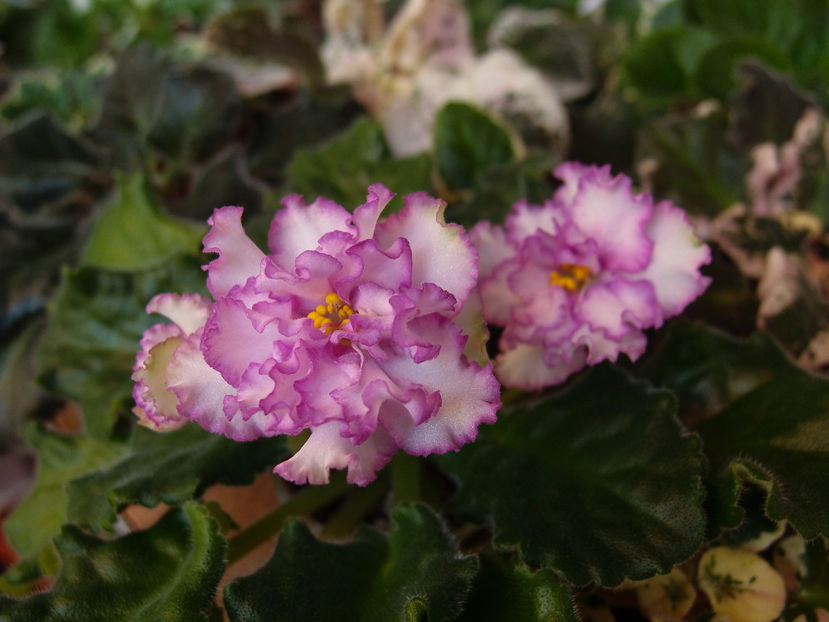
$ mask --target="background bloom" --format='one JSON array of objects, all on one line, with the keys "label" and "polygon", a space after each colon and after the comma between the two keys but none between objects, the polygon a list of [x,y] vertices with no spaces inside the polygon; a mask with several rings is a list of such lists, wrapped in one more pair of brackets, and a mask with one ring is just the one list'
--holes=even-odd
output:
[{"label": "background bloom", "polygon": [[[479,423],[495,421],[500,389],[482,347],[487,335],[473,290],[477,277],[477,255],[463,228],[443,222],[444,203],[421,193],[406,196],[404,210],[378,222],[378,217],[394,195],[381,185],[370,186],[367,202],[352,213],[321,197],[309,205],[296,195],[288,196],[270,226],[267,256],[243,233],[240,207],[221,207],[208,221],[212,228],[204,240],[204,251],[220,255],[208,265],[207,285],[215,301],[197,323],[155,326],[147,332],[136,365],[136,414],[158,412],[161,402],[170,420],[191,419],[213,432],[238,440],[311,431],[302,449],[274,470],[295,483],[325,483],[330,468],[348,468],[348,481],[365,485],[399,448],[418,456],[455,450],[475,437]],[[143,379],[166,365],[166,386]],[[155,353],[163,342],[153,335],[170,333],[163,357]]]},{"label": "background bloom", "polygon": [[697,240],[684,213],[669,201],[654,204],[648,194],[633,195],[629,177],[611,177],[609,166],[601,168],[570,163],[560,165],[554,173],[564,182],[552,200],[539,207],[519,202],[502,227],[480,222],[470,233],[480,253],[481,290],[485,317],[491,323],[505,327],[495,370],[504,385],[533,389],[560,383],[575,371],[604,360],[615,361],[621,352],[636,360],[646,348],[644,329],[661,326],[666,318],[678,314],[704,290],[710,280],[698,274],[700,266],[710,261],[710,250]]}]

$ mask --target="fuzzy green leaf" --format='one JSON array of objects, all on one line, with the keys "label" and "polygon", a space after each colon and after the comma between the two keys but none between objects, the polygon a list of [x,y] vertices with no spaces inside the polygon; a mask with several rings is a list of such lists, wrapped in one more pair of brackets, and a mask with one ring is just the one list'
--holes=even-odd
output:
[{"label": "fuzzy green leaf", "polygon": [[128,503],[138,503],[150,507],[162,502],[172,505],[200,495],[208,486],[218,483],[237,485],[250,483],[256,474],[284,459],[288,452],[282,437],[260,439],[246,443],[236,442],[219,435],[211,434],[196,425],[189,425],[177,431],[161,434],[142,428],[135,429],[128,454],[108,467],[73,481],[68,486],[69,502],[68,517],[70,521],[95,531],[110,529],[116,518],[116,511]]},{"label": "fuzzy green leaf", "polygon": [[533,572],[524,564],[516,560],[514,555],[486,550],[479,557],[481,566],[459,622],[575,622],[579,619],[568,589],[562,581],[553,571],[546,569]]},{"label": "fuzzy green leaf", "polygon": [[698,429],[704,441],[705,452],[710,462],[712,530],[737,527],[745,514],[738,504],[743,481],[758,485],[767,491],[766,512],[773,520],[787,519],[805,538],[829,535],[829,380],[809,374],[792,363],[769,336],[758,332],[746,341],[736,340],[702,325],[679,322],[674,325],[669,337],[652,360],[642,367],[642,372],[656,382],[675,390],[685,417],[704,418]]},{"label": "fuzzy green leaf", "polygon": [[470,105],[461,103],[448,103],[440,110],[435,121],[434,132],[435,155],[438,173],[450,190],[467,190],[475,187],[479,179],[491,169],[511,163],[515,160],[516,154],[509,132],[486,113]]},{"label": "fuzzy green leaf", "polygon": [[304,195],[307,200],[312,200],[318,196],[323,196],[351,209],[365,202],[368,185],[381,182],[399,195],[420,191],[428,191],[431,186],[431,160],[426,154],[397,160],[393,159],[378,123],[363,118],[358,120],[344,133],[317,147],[298,149],[288,168],[288,182],[291,189]]},{"label": "fuzzy green leaf", "polygon": [[232,621],[278,621],[312,620],[319,622],[348,620],[353,622],[381,620],[385,622],[420,620],[447,622],[457,618],[478,566],[477,559],[459,556],[454,540],[439,518],[423,506],[402,504],[392,514],[394,528],[389,537],[369,528],[360,530],[353,541],[343,544],[329,544],[315,539],[303,523],[295,521],[286,524],[272,559],[256,574],[234,581],[226,588],[224,601]]},{"label": "fuzzy green leaf", "polygon": [[675,417],[675,400],[669,392],[655,389],[609,366],[601,366],[564,394],[501,414],[496,425],[483,427],[476,442],[465,446],[458,454],[441,456],[441,463],[459,478],[460,491],[455,505],[461,513],[473,519],[492,520],[496,545],[519,547],[527,563],[534,567],[550,566],[561,572],[570,582],[581,585],[594,581],[606,586],[616,586],[626,578],[641,579],[669,571],[673,565],[693,555],[703,541],[705,522],[703,511],[703,460],[698,437],[687,433]]},{"label": "fuzzy green leaf", "polygon": [[100,540],[71,525],[65,526],[55,542],[62,561],[62,570],[52,590],[21,601],[0,598],[0,621],[11,622],[36,620],[93,622],[165,620],[171,622],[203,621],[224,569],[225,543],[215,522],[204,508],[192,502],[167,513],[156,526],[146,531],[133,533],[113,541]]},{"label": "fuzzy green leaf", "polygon": [[69,480],[114,462],[125,450],[123,443],[107,442],[86,437],[68,438],[51,433],[39,426],[33,425],[28,431],[28,441],[39,455],[39,471],[34,489],[14,510],[4,522],[4,528],[14,549],[23,557],[37,553],[59,529],[66,520],[68,497],[65,486]]},{"label": "fuzzy green leaf", "polygon": [[145,313],[144,308],[153,295],[167,291],[187,291],[201,293],[205,289],[203,272],[195,259],[177,259],[158,269],[132,273],[115,273],[86,267],[64,272],[64,282],[51,306],[51,320],[37,353],[37,364],[41,381],[50,389],[77,401],[82,407],[88,432],[95,437],[105,437],[110,433],[118,414],[125,411],[123,400],[128,398],[132,385],[130,377],[142,331],[161,319]]},{"label": "fuzzy green leaf", "polygon": [[149,192],[143,174],[120,176],[115,194],[95,225],[84,258],[84,265],[119,271],[133,271],[156,267],[165,263],[173,256],[180,253],[197,254],[206,227],[193,225],[162,214]]}]

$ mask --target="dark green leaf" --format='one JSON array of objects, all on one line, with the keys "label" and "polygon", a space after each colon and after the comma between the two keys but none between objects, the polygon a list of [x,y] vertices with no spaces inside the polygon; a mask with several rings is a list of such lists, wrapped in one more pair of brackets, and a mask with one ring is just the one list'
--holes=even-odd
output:
[{"label": "dark green leaf", "polygon": [[652,380],[676,390],[683,410],[707,414],[698,428],[711,464],[710,479],[712,490],[712,530],[737,527],[745,514],[737,504],[742,482],[750,482],[767,490],[766,513],[773,520],[786,519],[806,538],[829,534],[829,380],[811,375],[794,365],[767,335],[758,332],[747,341],[739,341],[700,325],[680,323],[674,325],[669,338],[642,370]]},{"label": "dark green leaf", "polygon": [[799,596],[801,601],[815,608],[829,609],[829,548],[826,541],[821,539],[817,539],[811,542],[806,543],[806,548],[803,560],[805,567],[805,574]]},{"label": "dark green leaf", "polygon": [[73,136],[47,116],[38,116],[13,127],[0,138],[0,198],[17,205],[24,210],[31,210],[38,205],[56,201],[77,190],[86,179],[94,174],[94,170],[100,164],[98,156],[89,145]]},{"label": "dark green leaf", "polygon": [[77,401],[81,406],[89,433],[97,437],[107,437],[119,412],[123,410],[121,402],[129,396],[132,384],[130,378],[140,337],[144,330],[160,320],[145,313],[144,308],[152,296],[165,291],[202,293],[205,287],[203,274],[197,261],[187,258],[170,260],[167,265],[157,269],[134,273],[115,273],[89,268],[65,271],[63,284],[51,306],[51,320],[38,352],[37,361],[41,381],[50,389]]},{"label": "dark green leaf", "polygon": [[708,30],[686,26],[675,26],[653,32],[638,40],[632,45],[622,63],[623,73],[628,84],[644,95],[654,99],[681,97],[691,95],[694,89],[693,76],[700,60],[708,49],[717,41],[716,35]]},{"label": "dark green leaf", "polygon": [[111,528],[116,518],[116,511],[128,503],[139,503],[151,508],[161,502],[173,505],[200,495],[208,486],[218,483],[236,485],[249,484],[256,474],[284,459],[288,452],[282,437],[260,439],[250,442],[236,442],[219,435],[211,434],[194,424],[176,431],[162,434],[139,427],[133,434],[128,453],[120,460],[70,483],[67,490],[69,497],[68,517],[70,521],[95,531]]},{"label": "dark green leaf", "polygon": [[288,168],[289,187],[310,200],[319,196],[323,196],[351,209],[365,202],[368,185],[381,182],[399,195],[420,191],[428,191],[431,186],[431,159],[425,155],[396,160],[392,159],[380,127],[376,122],[361,118],[345,133],[316,148],[298,149]]},{"label": "dark green leaf", "polygon": [[470,105],[461,103],[448,103],[438,112],[434,127],[434,144],[437,170],[443,181],[450,190],[467,190],[475,187],[478,179],[493,168],[511,163],[515,160],[515,151],[509,132],[484,112]]},{"label": "dark green leaf", "polygon": [[45,296],[58,283],[60,266],[73,260],[78,248],[77,232],[83,228],[90,214],[90,202],[99,189],[109,183],[106,172],[102,174],[98,155],[86,142],[75,137],[49,118],[41,115],[9,129],[0,139],[0,308],[10,308],[28,298],[28,304]]},{"label": "dark green leaf", "polygon": [[460,491],[455,507],[473,519],[487,518],[493,522],[496,545],[518,546],[530,566],[552,566],[578,586],[593,581],[611,587],[627,578],[642,579],[664,572],[694,554],[703,540],[705,521],[701,506],[703,495],[703,460],[698,437],[688,434],[674,417],[675,403],[670,392],[654,389],[609,366],[601,366],[563,395],[501,414],[496,425],[483,427],[476,442],[465,446],[458,454],[442,456],[441,463],[459,478]]},{"label": "dark green leaf", "polygon": [[496,552],[488,549],[481,553],[479,557],[481,566],[469,597],[458,622],[575,622],[579,619],[574,606],[571,594],[560,578],[552,570],[546,569],[533,572],[527,566],[516,560],[514,555]]},{"label": "dark green leaf", "polygon": [[123,175],[118,180],[117,189],[95,225],[83,259],[84,265],[119,271],[136,271],[155,267],[165,264],[175,255],[183,253],[197,254],[206,227],[193,225],[175,219],[161,213],[147,186],[145,178],[141,174]]},{"label": "dark green leaf", "polygon": [[114,541],[99,540],[70,525],[65,526],[55,542],[62,561],[62,570],[51,592],[36,595],[20,602],[0,597],[0,620],[11,622],[38,620],[95,622],[164,620],[170,622],[201,621],[211,605],[216,588],[224,569],[225,543],[215,522],[204,508],[193,502],[167,513],[156,526],[148,530],[127,535]]},{"label": "dark green leaf", "polygon": [[193,173],[192,190],[183,204],[170,206],[171,211],[204,221],[208,219],[216,208],[227,205],[237,205],[245,207],[245,220],[261,209],[263,201],[262,193],[264,185],[253,180],[245,165],[244,154],[239,147],[223,151],[203,167]]},{"label": "dark green leaf", "polygon": [[799,91],[787,76],[775,74],[758,62],[744,61],[738,66],[736,75],[739,88],[734,95],[731,108],[731,133],[737,146],[744,149],[748,149],[759,143],[769,141],[779,144],[789,140],[794,132],[795,125],[811,102],[807,96]]},{"label": "dark green leaf", "polygon": [[696,68],[694,78],[701,91],[707,95],[724,100],[730,96],[734,90],[736,85],[735,75],[738,61],[748,58],[761,61],[770,66],[780,70],[785,70],[789,68],[789,60],[786,54],[774,45],[766,40],[761,38],[744,37],[724,40],[711,47],[700,60]]},{"label": "dark green leaf", "polygon": [[312,620],[319,622],[348,620],[356,622],[382,620],[386,622],[418,620],[445,622],[456,619],[473,580],[478,565],[476,559],[460,557],[454,540],[439,518],[423,506],[403,504],[396,507],[392,514],[394,528],[389,537],[367,527],[360,530],[353,541],[343,544],[331,544],[316,540],[303,523],[294,521],[288,523],[282,533],[273,557],[263,568],[253,575],[234,581],[226,588],[224,601],[233,622],[245,621]]},{"label": "dark green leaf", "polygon": [[53,114],[71,127],[80,129],[96,110],[97,98],[92,77],[81,71],[75,69],[46,71],[34,76],[22,76],[14,85],[11,91],[0,103],[0,117],[11,121],[25,116],[36,110]]},{"label": "dark green leaf", "polygon": [[150,144],[175,160],[203,159],[213,153],[232,137],[238,123],[241,102],[232,79],[225,74],[203,67],[187,69],[177,67],[165,76],[162,92],[162,104],[147,137]]},{"label": "dark green leaf", "polygon": [[277,187],[284,182],[287,166],[297,149],[321,143],[335,135],[346,131],[363,110],[348,97],[327,98],[313,96],[301,90],[289,104],[266,106],[264,98],[250,103],[255,109],[258,131],[251,139],[251,144],[247,150],[249,158],[248,164],[252,173]]},{"label": "dark green leaf", "polygon": [[554,166],[554,159],[546,156],[540,156],[490,169],[485,176],[479,177],[473,194],[467,204],[454,204],[448,212],[448,218],[467,227],[471,227],[481,220],[487,220],[498,223],[502,222],[517,201],[523,199],[539,205],[552,196],[551,173]]},{"label": "dark green leaf", "polygon": [[171,69],[164,54],[145,43],[131,46],[118,57],[115,70],[103,88],[101,110],[99,120],[91,132],[91,138],[108,150],[112,163],[122,169],[137,168],[142,159],[144,141],[155,123],[163,104],[165,79]]},{"label": "dark green leaf", "polygon": [[66,438],[46,431],[41,427],[34,425],[28,431],[28,441],[39,453],[39,471],[35,486],[29,496],[20,503],[4,522],[4,527],[15,550],[24,557],[37,553],[59,529],[66,519],[68,497],[65,488],[67,481],[114,462],[125,451],[122,443],[106,442],[86,437]]},{"label": "dark green leaf", "polygon": [[739,150],[726,139],[727,122],[722,114],[713,113],[702,118],[677,116],[664,117],[644,128],[640,136],[636,157],[637,161],[652,160],[657,167],[649,176],[652,193],[661,199],[670,199],[687,211],[692,213],[713,216],[735,203],[743,196],[743,180],[749,168],[749,160],[745,152]]}]

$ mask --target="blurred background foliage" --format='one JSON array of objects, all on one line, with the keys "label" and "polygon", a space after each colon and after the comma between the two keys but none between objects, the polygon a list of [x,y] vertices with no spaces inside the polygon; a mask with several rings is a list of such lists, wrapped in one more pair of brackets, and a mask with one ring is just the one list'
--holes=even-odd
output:
[{"label": "blurred background foliage", "polygon": [[[818,341],[828,328],[829,246],[825,233],[829,209],[829,185],[823,115],[829,100],[829,3],[821,0],[608,0],[604,2],[485,0],[467,3],[474,50],[511,49],[557,90],[565,113],[565,129],[558,136],[541,135],[518,115],[497,114],[467,101],[442,104],[430,131],[431,148],[400,156],[381,121],[348,84],[329,82],[321,50],[326,37],[322,3],[314,0],[5,0],[0,11],[0,453],[28,444],[46,451],[42,469],[54,487],[128,456],[145,466],[153,460],[145,441],[132,432],[130,373],[140,333],[153,322],[142,309],[154,292],[204,290],[200,244],[207,217],[220,205],[244,205],[247,230],[263,244],[269,221],[284,194],[324,195],[351,208],[363,202],[367,184],[381,181],[400,194],[423,189],[448,201],[447,217],[468,226],[482,219],[501,220],[518,197],[542,202],[553,190],[550,168],[565,158],[612,166],[661,199],[672,199],[690,214],[714,250],[713,285],[687,314],[739,337],[764,327],[788,354],[813,371],[825,370],[829,357]],[[790,302],[781,312],[763,314],[762,284],[774,247],[798,257],[784,266]],[[79,405],[84,417],[85,439],[53,442],[44,430],[68,403]],[[752,188],[746,176],[757,169],[763,144],[799,171],[796,180],[775,194],[785,172],[783,164]],[[54,531],[56,524],[38,525],[34,510],[20,518],[39,547]],[[193,488],[228,478],[193,467]],[[761,197],[785,201],[784,211],[757,208]],[[158,498],[179,503],[193,491],[158,492]],[[16,499],[10,492],[0,500],[0,517]],[[382,5],[387,18],[404,2],[393,0]],[[737,480],[723,458],[721,480]],[[813,132],[796,130],[809,111]],[[242,480],[268,462],[256,459]],[[679,378],[664,383],[674,390],[686,386]],[[216,445],[217,461],[232,449]],[[463,473],[464,467],[448,459],[446,467]],[[781,282],[768,275],[773,296]],[[661,386],[656,369],[645,375]],[[681,328],[689,341],[701,339]]]}]

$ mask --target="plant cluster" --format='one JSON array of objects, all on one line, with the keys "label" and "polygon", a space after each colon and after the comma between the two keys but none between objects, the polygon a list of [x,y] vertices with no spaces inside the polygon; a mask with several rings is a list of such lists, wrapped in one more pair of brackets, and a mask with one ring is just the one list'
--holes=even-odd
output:
[{"label": "plant cluster", "polygon": [[0,7],[0,302],[0,620],[416,620],[420,621],[825,620],[829,614],[829,137],[824,110],[829,102],[829,5],[820,0],[391,1],[19,0]]}]

